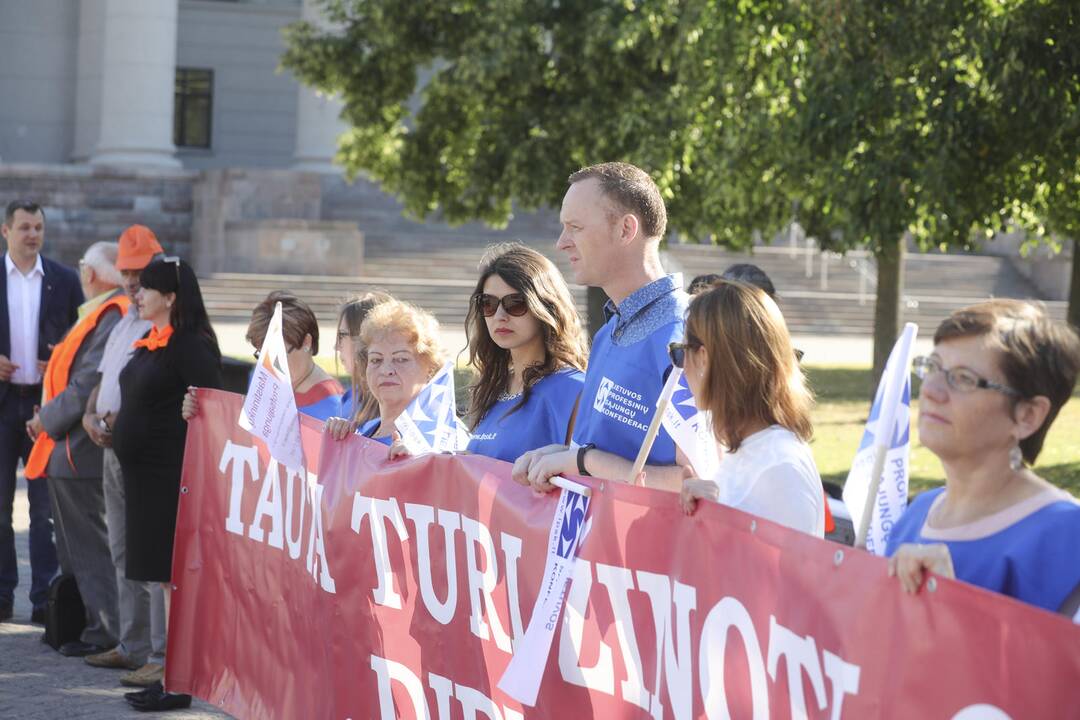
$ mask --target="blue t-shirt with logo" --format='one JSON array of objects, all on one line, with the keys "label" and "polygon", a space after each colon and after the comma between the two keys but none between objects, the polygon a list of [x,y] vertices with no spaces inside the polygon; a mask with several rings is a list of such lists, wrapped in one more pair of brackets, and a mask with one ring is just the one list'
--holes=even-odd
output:
[{"label": "blue t-shirt with logo", "polygon": [[520,394],[500,400],[493,405],[472,431],[467,450],[472,453],[500,459],[512,463],[527,451],[566,441],[566,432],[585,379],[585,373],[572,368],[565,368],[541,379],[532,386],[527,403],[512,413],[506,414],[521,401]]},{"label": "blue t-shirt with logo", "polygon": [[[894,525],[888,537],[886,554],[891,557],[903,543],[944,543],[949,549],[957,579],[1006,595],[1053,612],[1058,610],[1080,582],[1080,565],[1075,557],[1080,544],[1080,505],[1065,494],[1011,523],[1003,511],[997,523],[984,523],[981,529],[974,523],[966,529],[947,531],[927,529],[925,523],[935,500],[945,491],[943,487],[919,494]],[[1037,496],[1027,502],[1041,503]]]},{"label": "blue t-shirt with logo", "polygon": [[[669,342],[683,342],[688,297],[682,289],[682,277],[677,274],[661,278],[635,291],[617,307],[610,302],[604,308],[610,317],[594,338],[572,440],[578,445],[594,443],[597,448],[633,461],[643,443],[670,366],[667,347]],[[650,465],[670,465],[675,463],[675,444],[668,434],[661,426],[647,460]]]}]

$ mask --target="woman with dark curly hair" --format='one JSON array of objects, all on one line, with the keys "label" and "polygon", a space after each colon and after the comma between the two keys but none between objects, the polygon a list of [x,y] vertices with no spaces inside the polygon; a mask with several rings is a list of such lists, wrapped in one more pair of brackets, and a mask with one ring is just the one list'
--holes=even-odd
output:
[{"label": "woman with dark curly hair", "polygon": [[518,243],[492,247],[481,262],[481,271],[470,306],[466,326],[471,364],[479,376],[471,390],[469,422],[473,433],[468,451],[512,462],[527,451],[557,443],[568,443],[587,362],[587,342],[569,290],[559,270],[543,255]]}]

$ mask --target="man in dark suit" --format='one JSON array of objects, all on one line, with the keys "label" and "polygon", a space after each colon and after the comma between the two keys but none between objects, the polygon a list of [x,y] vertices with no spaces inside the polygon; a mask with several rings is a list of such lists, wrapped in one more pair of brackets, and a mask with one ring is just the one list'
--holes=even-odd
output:
[{"label": "man in dark suit", "polygon": [[[3,270],[0,274],[0,621],[11,619],[18,576],[12,515],[18,460],[26,462],[32,443],[25,427],[41,400],[42,376],[51,349],[77,320],[79,306],[85,302],[78,275],[71,269],[41,256],[45,221],[43,209],[34,202],[14,201],[7,206],[0,232],[7,245]],[[43,623],[48,586],[59,565],[54,545],[48,486],[44,481],[28,482],[30,525],[29,544],[32,580],[29,597],[33,607],[32,620]]]}]

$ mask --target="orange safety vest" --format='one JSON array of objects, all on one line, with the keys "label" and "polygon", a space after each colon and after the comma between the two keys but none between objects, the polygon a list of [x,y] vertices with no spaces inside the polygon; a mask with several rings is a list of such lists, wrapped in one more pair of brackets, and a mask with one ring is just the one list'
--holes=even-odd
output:
[{"label": "orange safety vest", "polygon": [[[48,403],[67,387],[72,364],[84,340],[95,328],[101,317],[111,309],[118,309],[122,314],[126,313],[131,301],[126,295],[120,294],[109,299],[75,325],[69,332],[54,348],[43,378],[43,403]],[[40,432],[35,441],[25,468],[25,478],[32,479],[42,477],[47,469],[49,459],[56,442],[44,432]],[[69,447],[68,459],[74,469]]]}]

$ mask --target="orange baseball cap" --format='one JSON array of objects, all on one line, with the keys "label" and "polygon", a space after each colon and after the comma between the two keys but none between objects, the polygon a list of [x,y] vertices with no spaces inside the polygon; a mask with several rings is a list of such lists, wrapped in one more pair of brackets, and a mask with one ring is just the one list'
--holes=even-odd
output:
[{"label": "orange baseball cap", "polygon": [[125,230],[118,239],[119,248],[115,267],[119,270],[141,270],[147,266],[155,255],[164,251],[153,232],[148,228],[142,225],[132,225]]}]

